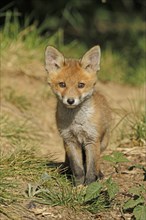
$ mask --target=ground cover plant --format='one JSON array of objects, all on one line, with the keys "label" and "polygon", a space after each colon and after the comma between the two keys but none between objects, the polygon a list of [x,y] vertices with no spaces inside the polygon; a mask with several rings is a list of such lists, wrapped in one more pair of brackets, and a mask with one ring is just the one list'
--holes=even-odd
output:
[{"label": "ground cover plant", "polygon": [[56,129],[54,116],[55,112],[55,100],[47,85],[43,63],[43,55],[46,45],[51,44],[56,45],[67,55],[80,57],[87,47],[84,44],[77,41],[64,45],[62,38],[62,30],[60,30],[48,38],[41,35],[41,29],[36,28],[36,25],[27,26],[27,19],[23,29],[16,17],[9,10],[6,14],[6,22],[0,33],[2,39],[1,50],[1,109],[0,122],[1,126],[0,155],[0,219],[52,219],[117,219],[131,219],[144,220],[146,211],[145,197],[146,191],[145,185],[146,175],[146,148],[145,144],[146,136],[146,122],[144,109],[145,101],[143,84],[139,87],[131,87],[131,82],[125,81],[127,65],[124,60],[120,63],[121,57],[115,53],[109,48],[103,52],[102,71],[100,74],[99,89],[109,92],[107,96],[113,108],[114,119],[111,142],[109,147],[101,159],[104,175],[104,179],[85,187],[73,187],[72,180],[67,174],[60,173],[61,167],[60,163],[64,158],[64,154],[63,145]]}]

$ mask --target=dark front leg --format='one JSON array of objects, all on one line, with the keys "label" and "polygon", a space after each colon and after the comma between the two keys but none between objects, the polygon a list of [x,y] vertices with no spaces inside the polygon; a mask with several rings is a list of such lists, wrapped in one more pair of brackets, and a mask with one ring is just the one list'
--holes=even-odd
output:
[{"label": "dark front leg", "polygon": [[86,162],[86,171],[85,184],[87,184],[87,185],[97,180],[97,179],[102,177],[102,174],[100,170],[100,143],[99,142],[92,144],[88,144],[85,146]]},{"label": "dark front leg", "polygon": [[70,143],[64,143],[64,145],[66,153],[66,160],[70,161],[69,162],[69,165],[71,169],[73,175],[75,179],[74,180],[74,184],[77,185],[84,184],[85,176],[84,168],[83,166],[82,151],[81,147],[77,145]]}]

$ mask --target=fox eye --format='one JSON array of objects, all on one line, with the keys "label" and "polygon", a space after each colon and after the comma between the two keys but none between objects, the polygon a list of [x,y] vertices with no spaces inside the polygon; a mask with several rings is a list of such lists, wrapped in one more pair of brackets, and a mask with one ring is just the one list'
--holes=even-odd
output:
[{"label": "fox eye", "polygon": [[66,87],[66,83],[64,82],[59,82],[59,86],[62,88],[65,88]]},{"label": "fox eye", "polygon": [[85,83],[78,83],[78,88],[84,88],[85,87]]}]

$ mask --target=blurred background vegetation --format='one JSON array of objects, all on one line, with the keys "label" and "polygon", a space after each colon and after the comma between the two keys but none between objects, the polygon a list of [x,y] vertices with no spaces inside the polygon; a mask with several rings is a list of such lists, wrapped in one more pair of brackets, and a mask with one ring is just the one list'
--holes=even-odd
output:
[{"label": "blurred background vegetation", "polygon": [[[44,48],[49,44],[56,46],[59,49],[67,56],[79,57],[90,47],[96,44],[100,44],[102,51],[102,68],[99,77],[101,81],[114,81],[120,83],[124,83],[138,86],[143,84],[145,80],[145,76],[146,66],[145,62],[146,58],[146,26],[145,22],[146,8],[146,0],[62,0],[56,0],[52,1],[46,0],[31,0],[27,1],[23,0],[7,1],[9,0],[1,1],[0,2],[0,27],[2,56],[8,54],[11,48],[12,55],[18,53],[16,44],[21,44],[24,51],[26,50],[28,58],[43,60]],[[28,54],[31,51],[36,51],[33,53]],[[20,59],[20,54],[18,54]]]}]

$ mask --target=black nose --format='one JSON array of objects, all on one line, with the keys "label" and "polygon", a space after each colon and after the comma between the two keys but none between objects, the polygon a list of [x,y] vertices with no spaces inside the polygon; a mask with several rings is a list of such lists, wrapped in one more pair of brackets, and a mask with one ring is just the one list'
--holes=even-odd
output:
[{"label": "black nose", "polygon": [[75,101],[73,98],[68,98],[70,99],[67,99],[68,104],[72,105]]}]

